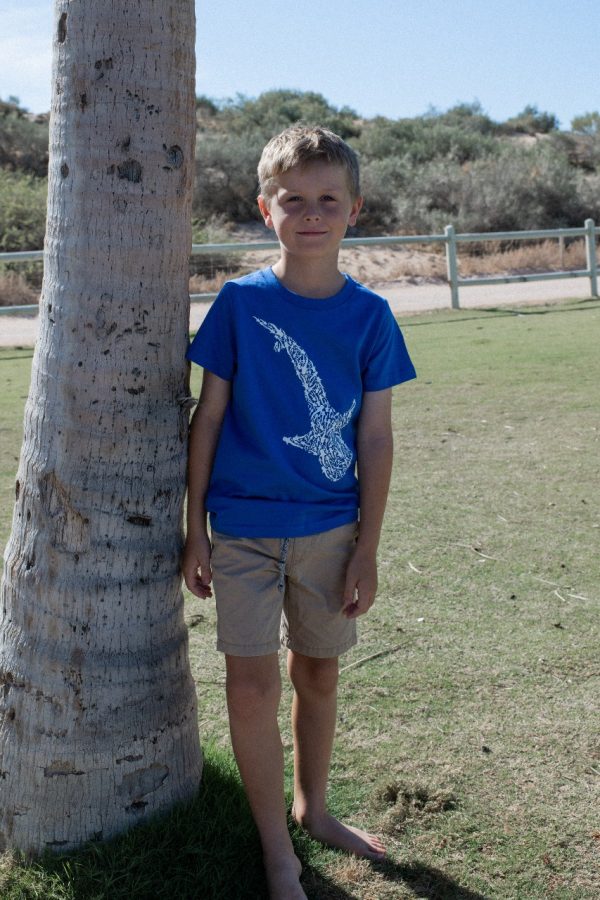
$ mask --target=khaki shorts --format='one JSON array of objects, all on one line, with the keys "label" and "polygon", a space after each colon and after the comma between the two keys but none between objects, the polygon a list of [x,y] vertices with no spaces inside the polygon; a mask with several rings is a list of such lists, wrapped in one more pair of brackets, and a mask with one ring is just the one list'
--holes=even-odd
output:
[{"label": "khaki shorts", "polygon": [[217,649],[234,656],[258,656],[277,652],[282,646],[304,655],[321,658],[336,657],[356,644],[356,623],[342,615],[343,595],[347,565],[354,549],[358,531],[356,522],[317,534],[296,538],[248,538],[228,536],[213,532],[212,564],[217,613]]}]

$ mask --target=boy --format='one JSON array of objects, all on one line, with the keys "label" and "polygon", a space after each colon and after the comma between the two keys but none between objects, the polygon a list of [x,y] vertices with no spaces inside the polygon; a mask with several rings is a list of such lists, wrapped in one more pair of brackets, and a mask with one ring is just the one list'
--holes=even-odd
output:
[{"label": "boy", "polygon": [[[218,648],[226,654],[227,700],[233,748],[261,839],[270,898],[306,898],[299,881],[300,867],[288,834],[283,784],[283,751],[276,717],[280,696],[279,645],[288,647],[288,672],[294,688],[292,719],[294,738],[294,819],[318,840],[361,856],[380,860],[386,853],[378,837],[339,822],[327,812],[325,794],[335,726],[338,656],[355,644],[355,620],[373,605],[377,583],[376,554],[392,467],[391,386],[416,376],[399,329],[386,302],[338,271],[339,246],[349,224],[355,225],[362,203],[356,154],[340,137],[320,127],[292,126],[266,144],[259,165],[259,206],[266,225],[277,233],[281,255],[275,266],[225,284],[188,351],[188,358],[204,367],[203,388],[190,428],[187,537],[182,566],[187,587],[198,597],[209,598],[214,577],[218,622]],[[210,512],[212,545],[207,533],[206,511]]]}]

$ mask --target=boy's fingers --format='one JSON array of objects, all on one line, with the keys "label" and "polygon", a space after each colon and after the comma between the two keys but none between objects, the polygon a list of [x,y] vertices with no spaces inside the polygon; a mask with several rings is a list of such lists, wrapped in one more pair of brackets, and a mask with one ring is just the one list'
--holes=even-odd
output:
[{"label": "boy's fingers", "polygon": [[204,565],[200,564],[196,571],[196,576],[198,584],[201,585],[210,595],[210,586],[212,579],[212,573],[210,564]]},{"label": "boy's fingers", "polygon": [[183,569],[184,580],[188,588],[194,595],[204,599],[213,595],[210,586],[212,579],[212,573],[210,564],[204,566],[197,560]]},{"label": "boy's fingers", "polygon": [[361,586],[360,581],[352,591],[347,600],[346,596],[344,596],[344,604],[342,610],[343,614],[349,618],[355,618],[365,613],[370,609],[374,602],[375,596],[375,591],[366,585]]}]

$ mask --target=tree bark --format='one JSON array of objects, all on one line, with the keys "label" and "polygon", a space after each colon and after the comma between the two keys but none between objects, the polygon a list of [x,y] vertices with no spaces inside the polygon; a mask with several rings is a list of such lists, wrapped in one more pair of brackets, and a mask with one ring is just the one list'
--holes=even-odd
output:
[{"label": "tree bark", "polygon": [[12,530],[5,559],[0,627],[0,848],[13,847],[29,852],[76,847],[89,839],[104,839],[194,793],[202,776],[195,693],[189,665],[179,569],[188,423],[186,350],[189,318],[188,271],[195,125],[194,0],[56,0],[48,210],[39,338],[33,362]]}]

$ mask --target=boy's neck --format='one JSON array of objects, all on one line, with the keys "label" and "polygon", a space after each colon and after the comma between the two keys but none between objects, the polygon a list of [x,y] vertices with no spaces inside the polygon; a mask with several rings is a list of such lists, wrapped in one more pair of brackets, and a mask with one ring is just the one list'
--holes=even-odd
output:
[{"label": "boy's neck", "polygon": [[289,290],[302,296],[317,299],[321,299],[333,296],[341,290],[345,283],[345,278],[339,270],[337,265],[337,261],[316,259],[309,262],[305,260],[297,261],[292,258],[282,255],[278,261],[271,269],[281,283]]}]

